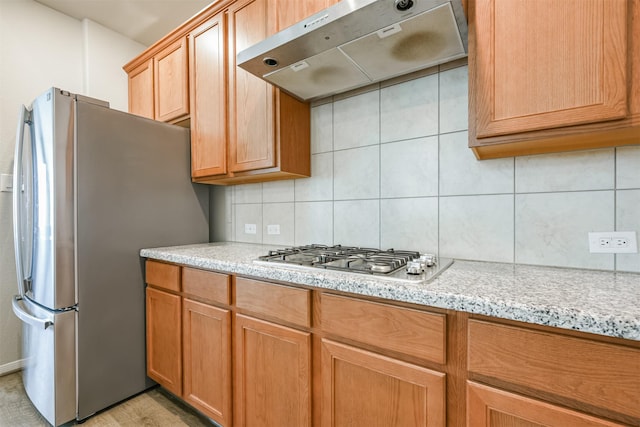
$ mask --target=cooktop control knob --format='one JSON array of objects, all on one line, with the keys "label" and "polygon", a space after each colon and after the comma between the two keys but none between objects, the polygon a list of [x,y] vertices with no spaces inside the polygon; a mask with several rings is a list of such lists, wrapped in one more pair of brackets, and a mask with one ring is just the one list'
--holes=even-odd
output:
[{"label": "cooktop control knob", "polygon": [[419,259],[417,260],[408,261],[406,265],[407,270],[407,274],[416,275],[421,275],[424,269],[423,264]]},{"label": "cooktop control knob", "polygon": [[430,267],[434,266],[437,262],[436,257],[434,254],[421,254],[419,258],[421,262],[423,262],[426,267]]}]

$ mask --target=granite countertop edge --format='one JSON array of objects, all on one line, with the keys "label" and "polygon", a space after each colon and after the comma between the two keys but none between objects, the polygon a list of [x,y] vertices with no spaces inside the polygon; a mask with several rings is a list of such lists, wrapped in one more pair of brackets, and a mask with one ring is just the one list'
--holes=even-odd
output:
[{"label": "granite countertop edge", "polygon": [[437,278],[430,283],[403,283],[373,276],[306,268],[294,268],[278,265],[264,265],[253,262],[259,257],[275,247],[266,245],[222,242],[215,243],[143,249],[139,252],[141,257],[180,264],[203,269],[362,295],[525,322],[632,340],[640,341],[640,274],[486,262],[458,260]]}]

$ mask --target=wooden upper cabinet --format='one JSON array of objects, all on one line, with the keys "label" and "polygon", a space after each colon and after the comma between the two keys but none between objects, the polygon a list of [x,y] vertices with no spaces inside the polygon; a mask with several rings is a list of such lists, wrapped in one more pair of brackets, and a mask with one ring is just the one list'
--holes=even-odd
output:
[{"label": "wooden upper cabinet", "polygon": [[154,56],[154,82],[155,116],[156,120],[165,121],[171,121],[186,116],[189,112],[189,103],[188,96],[189,92],[188,73],[188,63],[187,40],[184,36],[171,44]]},{"label": "wooden upper cabinet", "polygon": [[271,0],[277,2],[277,32],[297,23],[306,18],[318,12],[339,2],[339,0],[309,0],[305,1],[295,0]]},{"label": "wooden upper cabinet", "polygon": [[469,73],[470,83],[469,128],[470,144],[479,158],[486,158],[569,150],[640,142],[640,129],[631,127],[640,125],[640,108],[633,98],[638,96],[640,66],[637,41],[640,0],[546,0],[534,1],[512,0],[470,0],[469,5]]},{"label": "wooden upper cabinet", "polygon": [[227,174],[228,117],[227,110],[226,81],[226,14],[219,13],[191,32],[189,36],[189,55],[191,118],[191,140],[192,174],[193,178],[197,178]]},{"label": "wooden upper cabinet", "polygon": [[154,118],[154,105],[153,88],[154,84],[153,75],[153,61],[150,59],[129,72],[128,79],[129,79],[128,88],[128,104],[129,112],[138,115],[152,119]]},{"label": "wooden upper cabinet", "polygon": [[229,46],[229,75],[231,120],[229,152],[230,170],[235,172],[267,168],[276,166],[276,151],[274,124],[275,125],[274,86],[236,66],[236,54],[241,51],[262,40],[275,31],[269,15],[271,11],[267,0],[249,0],[239,1],[231,5],[229,11],[229,25],[230,29]]}]

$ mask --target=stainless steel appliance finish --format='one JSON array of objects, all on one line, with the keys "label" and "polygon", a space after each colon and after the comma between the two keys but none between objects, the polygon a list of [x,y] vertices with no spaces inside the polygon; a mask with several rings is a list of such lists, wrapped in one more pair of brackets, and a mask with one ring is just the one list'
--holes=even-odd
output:
[{"label": "stainless steel appliance finish", "polygon": [[467,56],[467,24],[461,0],[345,0],[316,14],[242,51],[237,54],[237,65],[304,101],[316,99]]},{"label": "stainless steel appliance finish", "polygon": [[325,245],[312,244],[310,245],[293,247],[269,251],[267,255],[260,257],[256,262],[264,264],[276,264],[306,268],[320,268],[365,274],[379,275],[390,279],[408,282],[427,282],[433,279],[453,263],[452,259],[443,258],[439,259],[432,254],[421,254],[416,251],[399,250],[391,249],[386,250],[338,245],[329,246]]},{"label": "stainless steel appliance finish", "polygon": [[19,124],[14,164],[14,233],[19,294],[13,299],[13,310],[23,323],[23,356],[25,360],[23,380],[27,394],[46,420],[56,426],[75,419],[81,420],[117,402],[144,390],[154,383],[146,377],[144,266],[138,255],[140,248],[208,242],[208,188],[190,182],[189,130],[109,109],[108,104],[52,88],[34,101],[29,109],[23,107]]}]

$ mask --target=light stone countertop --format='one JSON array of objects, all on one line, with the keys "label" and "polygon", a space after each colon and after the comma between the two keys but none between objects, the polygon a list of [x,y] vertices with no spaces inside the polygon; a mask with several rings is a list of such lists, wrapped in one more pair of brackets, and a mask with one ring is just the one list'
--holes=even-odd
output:
[{"label": "light stone countertop", "polygon": [[253,261],[277,246],[237,243],[210,243],[204,244],[147,249],[142,249],[139,255],[143,257],[228,273],[340,291],[514,320],[640,341],[640,274],[468,261],[458,260],[431,283],[403,283],[374,276],[317,269],[258,264]]}]

